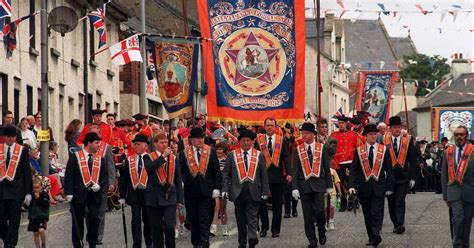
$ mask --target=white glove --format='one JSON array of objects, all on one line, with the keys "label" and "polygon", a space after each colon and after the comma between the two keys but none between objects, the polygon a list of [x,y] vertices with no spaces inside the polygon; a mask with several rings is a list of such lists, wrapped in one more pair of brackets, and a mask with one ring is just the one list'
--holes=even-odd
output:
[{"label": "white glove", "polygon": [[261,200],[267,200],[268,198],[268,196],[264,195],[260,197],[263,199]]},{"label": "white glove", "polygon": [[393,192],[391,191],[386,191],[386,196],[389,196],[393,194]]},{"label": "white glove", "polygon": [[219,197],[220,195],[220,191],[218,189],[214,189],[212,193],[212,198],[214,198],[214,199]]},{"label": "white glove", "polygon": [[124,205],[126,201],[125,200],[124,198],[120,198],[119,201],[120,204],[123,205]]},{"label": "white glove", "polygon": [[98,192],[100,190],[100,186],[97,184],[93,184],[91,188],[93,192]]},{"label": "white glove", "polygon": [[221,195],[222,198],[228,199],[228,193],[226,192],[222,192]]},{"label": "white glove", "polygon": [[292,197],[296,200],[298,200],[300,198],[300,194],[298,190],[293,190],[292,193]]},{"label": "white glove", "polygon": [[25,197],[24,201],[23,203],[27,206],[29,206],[31,202],[32,198],[31,194],[27,194]]},{"label": "white glove", "polygon": [[357,191],[353,188],[350,188],[348,192],[350,193],[348,194],[355,194],[356,192]]},{"label": "white glove", "polygon": [[333,190],[333,188],[327,188],[326,193],[331,194]]},{"label": "white glove", "polygon": [[409,186],[411,190],[415,185],[416,184],[414,180],[410,180],[409,182]]},{"label": "white glove", "polygon": [[71,202],[73,198],[73,195],[66,195],[66,198],[67,202]]}]

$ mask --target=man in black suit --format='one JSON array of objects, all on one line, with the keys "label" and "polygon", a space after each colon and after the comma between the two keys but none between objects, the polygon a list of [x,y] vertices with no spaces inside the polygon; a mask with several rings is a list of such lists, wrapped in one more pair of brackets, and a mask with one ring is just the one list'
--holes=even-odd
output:
[{"label": "man in black suit", "polygon": [[193,128],[190,132],[189,138],[191,145],[186,145],[185,149],[179,153],[179,159],[184,185],[184,194],[187,211],[191,221],[191,240],[193,247],[197,247],[208,248],[210,245],[209,241],[210,223],[210,212],[212,205],[213,199],[219,197],[222,180],[222,176],[219,168],[219,164],[216,153],[210,146],[204,144],[204,138],[205,134],[203,128]]},{"label": "man in black suit", "polygon": [[378,130],[376,124],[367,124],[364,129],[363,134],[366,138],[366,143],[361,145],[356,149],[353,162],[350,167],[349,188],[349,193],[354,194],[357,192],[363,211],[365,224],[369,240],[368,245],[377,246],[381,243],[380,231],[383,224],[383,220],[385,196],[393,194],[394,182],[393,173],[389,151],[384,145],[376,143]]},{"label": "man in black suit", "polygon": [[31,171],[28,160],[29,153],[28,149],[17,143],[17,129],[11,125],[4,128],[4,139],[5,143],[0,144],[0,237],[3,241],[5,247],[14,247],[17,245],[21,214],[21,207],[23,203],[28,206],[31,200],[32,182]]},{"label": "man in black suit", "polygon": [[146,206],[146,190],[149,177],[146,169],[147,165],[149,167],[152,163],[151,157],[146,152],[148,148],[148,137],[138,133],[132,141],[135,154],[128,157],[124,162],[124,166],[120,174],[120,181],[119,185],[120,197],[119,201],[122,205],[126,203],[131,206],[132,216],[131,224],[132,228],[133,248],[140,248],[142,244],[142,221],[143,223],[143,235],[145,239],[145,243],[147,247],[152,247],[152,237],[150,228],[149,215]]},{"label": "man in black suit", "polygon": [[465,126],[459,126],[454,130],[455,144],[448,145],[443,153],[442,165],[442,177],[441,175],[443,198],[448,206],[452,209],[452,220],[454,234],[453,241],[453,247],[469,247],[472,222],[474,215],[474,145],[467,142],[469,132]]},{"label": "man in black suit", "polygon": [[86,239],[89,243],[89,247],[95,247],[98,243],[98,230],[100,221],[99,216],[99,210],[102,199],[100,190],[108,188],[108,173],[105,159],[98,154],[101,138],[95,133],[87,133],[83,141],[84,147],[68,159],[65,176],[64,189],[66,196],[66,200],[71,203],[72,223],[72,240],[74,247],[81,247],[84,231],[84,221],[87,209],[88,218],[87,229],[88,233]]},{"label": "man in black suit", "polygon": [[[272,237],[279,237],[281,227],[283,196],[286,183],[291,183],[292,177],[292,170],[290,162],[290,153],[287,141],[281,131],[276,133],[277,125],[276,120],[272,117],[268,117],[264,122],[265,134],[258,134],[256,142],[256,146],[261,152],[264,157],[268,174],[271,197],[272,208],[273,212],[271,229]],[[260,232],[260,237],[265,237],[269,228],[269,223],[268,210],[266,201],[262,201],[259,213],[262,224]]]},{"label": "man in black suit", "polygon": [[183,195],[181,172],[178,159],[172,152],[168,144],[168,139],[164,133],[158,133],[153,140],[156,150],[150,153],[153,162],[145,165],[149,178],[146,194],[146,203],[151,222],[153,246],[157,248],[162,248],[166,246],[168,248],[175,248],[175,242],[176,209],[182,207],[184,202]]},{"label": "man in black suit", "polygon": [[245,248],[247,243],[247,237],[250,248],[255,247],[258,243],[257,230],[259,206],[261,201],[267,199],[269,192],[269,186],[266,166],[264,158],[260,151],[252,147],[255,138],[255,134],[248,130],[242,130],[238,138],[240,147],[235,150],[227,157],[223,173],[223,180],[222,193],[223,197],[229,197],[230,201],[234,202],[238,233],[239,248]]},{"label": "man in black suit", "polygon": [[323,246],[326,242],[326,236],[324,206],[324,193],[330,194],[333,189],[330,168],[330,161],[328,153],[328,146],[315,141],[315,136],[317,133],[315,129],[315,125],[311,123],[304,123],[301,128],[301,134],[304,142],[299,144],[295,149],[293,159],[294,168],[292,186],[292,195],[295,200],[301,198],[305,230],[305,233],[309,241],[309,248],[317,247],[318,240],[315,233],[315,223],[314,218],[316,215],[316,221],[318,226],[319,242]]},{"label": "man in black suit", "polygon": [[407,133],[402,134],[402,126],[401,117],[395,116],[389,119],[390,132],[385,135],[384,140],[384,144],[389,152],[389,156],[391,160],[395,182],[393,194],[388,197],[388,203],[390,218],[394,226],[393,233],[400,234],[404,233],[405,229],[404,225],[405,217],[406,201],[405,201],[408,188],[412,189],[415,186],[416,170],[418,166],[417,162],[416,151],[414,145],[414,139]]}]

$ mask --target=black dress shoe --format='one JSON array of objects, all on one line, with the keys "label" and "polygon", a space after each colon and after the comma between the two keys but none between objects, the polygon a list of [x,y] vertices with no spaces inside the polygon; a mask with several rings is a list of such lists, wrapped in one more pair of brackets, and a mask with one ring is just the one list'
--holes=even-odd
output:
[{"label": "black dress shoe", "polygon": [[266,237],[267,233],[267,229],[263,229],[263,227],[260,232],[260,237],[263,237],[261,238]]},{"label": "black dress shoe", "polygon": [[284,217],[282,218],[288,219],[286,218],[291,218],[290,214],[284,214]]},{"label": "black dress shoe", "polygon": [[253,248],[257,246],[256,245],[259,243],[258,239],[254,238],[256,239],[249,239],[249,248]]},{"label": "black dress shoe", "polygon": [[325,234],[321,235],[319,235],[319,242],[321,245],[325,245],[327,241],[327,238]]},{"label": "black dress shoe", "polygon": [[373,246],[374,244],[374,239],[372,238],[370,238],[366,244],[366,246]]},{"label": "black dress shoe", "polygon": [[295,210],[292,214],[293,217],[297,217],[298,216],[298,212],[296,211]]},{"label": "black dress shoe", "polygon": [[279,233],[272,233],[272,237],[274,238],[279,237]]},{"label": "black dress shoe", "polygon": [[308,245],[308,248],[317,248],[318,247],[316,243],[315,245]]},{"label": "black dress shoe", "polygon": [[210,243],[209,240],[205,240],[204,242],[203,240],[201,247],[204,248],[209,248],[210,247]]},{"label": "black dress shoe", "polygon": [[400,226],[397,228],[398,230],[397,234],[403,234],[406,230],[404,226]]},{"label": "black dress shoe", "polygon": [[346,210],[346,208],[342,208],[342,206],[339,210],[339,212],[345,212]]},{"label": "black dress shoe", "polygon": [[373,246],[377,247],[382,241],[382,240],[380,236],[375,236],[373,240]]}]

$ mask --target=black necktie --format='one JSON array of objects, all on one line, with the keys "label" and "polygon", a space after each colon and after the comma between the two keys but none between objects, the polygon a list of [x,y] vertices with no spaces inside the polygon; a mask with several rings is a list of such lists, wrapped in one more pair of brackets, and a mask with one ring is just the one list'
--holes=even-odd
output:
[{"label": "black necktie", "polygon": [[268,140],[269,140],[268,143],[268,150],[271,157],[273,153],[273,152],[272,137],[269,137]]},{"label": "black necktie", "polygon": [[308,145],[307,153],[309,161],[311,168],[312,170],[313,166],[313,153],[311,147],[311,145]]},{"label": "black necktie", "polygon": [[394,140],[393,147],[394,151],[398,157],[398,146],[397,137],[395,137]]},{"label": "black necktie", "polygon": [[138,164],[138,171],[140,178],[141,176],[141,175],[143,167],[142,156],[140,155],[139,154],[138,161],[139,159]]},{"label": "black necktie", "polygon": [[373,149],[374,151],[374,146],[370,146],[369,155],[368,154],[369,165],[372,170],[373,167],[373,163],[374,153]]},{"label": "black necktie", "polygon": [[463,149],[463,147],[459,147],[459,149],[457,159],[457,164],[458,166],[462,157]]},{"label": "black necktie", "polygon": [[88,154],[88,166],[90,174],[92,172],[93,164],[93,154]]},{"label": "black necktie", "polygon": [[10,161],[11,153],[11,149],[12,148],[8,147],[7,152],[6,165],[8,169]]},{"label": "black necktie", "polygon": [[201,157],[200,148],[197,148],[196,152],[197,156],[197,162],[199,165]]},{"label": "black necktie", "polygon": [[247,157],[248,153],[247,151],[244,151],[244,162],[246,170],[247,172],[248,170],[248,155]]}]

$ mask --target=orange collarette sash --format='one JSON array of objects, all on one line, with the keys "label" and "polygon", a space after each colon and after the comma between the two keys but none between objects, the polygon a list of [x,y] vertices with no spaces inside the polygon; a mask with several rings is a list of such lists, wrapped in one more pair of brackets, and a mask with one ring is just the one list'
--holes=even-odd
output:
[{"label": "orange collarette sash", "polygon": [[357,149],[362,168],[365,178],[365,179],[367,183],[372,177],[376,181],[380,180],[379,179],[380,174],[383,160],[385,153],[385,148],[387,147],[382,144],[379,144],[378,146],[375,163],[372,169],[371,169],[369,165],[368,156],[365,144],[361,144]]},{"label": "orange collarette sash", "polygon": [[[129,167],[130,176],[132,183],[132,184],[134,190],[139,189],[145,189],[147,185],[148,177],[146,169],[144,163],[142,170],[141,175],[138,175],[138,168],[136,160],[135,155],[133,155],[128,157]],[[142,155],[142,159],[147,154],[145,153],[143,154]]]},{"label": "orange collarette sash", "polygon": [[264,156],[267,168],[268,169],[272,164],[276,167],[278,168],[279,166],[279,162],[282,146],[283,136],[276,133],[275,134],[275,135],[274,147],[273,152],[271,157],[270,154],[268,150],[266,136],[265,134],[259,134],[257,138],[258,140],[259,146]]},{"label": "orange collarette sash", "polygon": [[[163,186],[168,182],[171,186],[174,182],[175,168],[175,161],[176,157],[172,154],[170,156],[170,161],[165,163],[164,165],[158,167],[156,171],[157,176],[159,181],[159,184]],[[159,155],[156,151],[149,154],[151,156],[153,161],[157,159],[158,159]]]},{"label": "orange collarette sash", "polygon": [[448,158],[447,162],[448,166],[448,181],[450,185],[455,184],[456,182],[462,185],[463,183],[463,179],[469,165],[468,161],[473,150],[474,145],[470,144],[467,144],[465,149],[464,150],[460,160],[458,164],[456,172],[454,171],[455,157],[455,150],[456,150],[454,145],[449,145],[447,149],[447,154]]},{"label": "orange collarette sash", "polygon": [[101,158],[97,153],[93,154],[93,158],[92,177],[90,172],[89,170],[88,163],[88,162],[83,150],[76,152],[76,154],[79,164],[81,174],[83,181],[85,187],[89,187],[92,184],[97,184],[98,182],[101,166]]},{"label": "orange collarette sash", "polygon": [[13,181],[15,177],[18,165],[18,163],[20,159],[19,157],[22,151],[23,147],[24,146],[15,143],[14,145],[13,152],[12,156],[9,162],[8,168],[7,170],[6,160],[5,158],[6,154],[4,154],[4,148],[5,144],[0,144],[0,182],[4,180]]},{"label": "orange collarette sash", "polygon": [[193,146],[188,146],[185,148],[186,152],[186,157],[188,162],[188,166],[191,174],[193,178],[200,174],[204,177],[206,173],[209,159],[210,159],[211,150],[210,146],[206,145],[204,145],[204,147],[200,150],[202,150],[201,159],[199,166],[198,167],[194,153]]},{"label": "orange collarette sash", "polygon": [[396,167],[397,165],[402,168],[404,168],[407,156],[409,144],[411,137],[410,135],[406,134],[401,136],[400,148],[398,156],[398,158],[396,157],[395,152],[393,148],[392,141],[392,135],[388,132],[385,136],[385,145],[389,150],[392,162],[392,167]]},{"label": "orange collarette sash", "polygon": [[240,148],[233,151],[234,155],[235,163],[237,168],[239,179],[240,184],[241,184],[247,181],[254,182],[255,178],[258,161],[259,151],[255,149],[252,149],[248,171],[246,170],[242,153],[241,149]]},{"label": "orange collarette sash", "polygon": [[99,154],[101,158],[104,157],[106,148],[107,147],[107,143],[103,141],[101,141],[98,152],[97,151],[98,156]]},{"label": "orange collarette sash", "polygon": [[317,142],[315,144],[315,148],[313,152],[313,164],[312,171],[310,165],[308,155],[304,143],[299,144],[298,147],[298,153],[301,163],[302,169],[304,174],[305,180],[307,180],[312,177],[319,178],[320,174],[322,159],[322,152],[324,144]]}]

